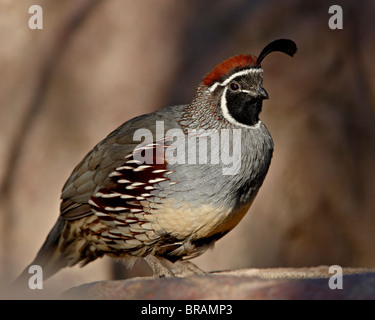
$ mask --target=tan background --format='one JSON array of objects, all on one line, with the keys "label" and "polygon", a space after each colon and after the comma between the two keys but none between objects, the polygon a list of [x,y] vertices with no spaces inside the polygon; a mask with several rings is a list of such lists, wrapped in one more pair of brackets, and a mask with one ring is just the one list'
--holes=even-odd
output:
[{"label": "tan background", "polygon": [[[116,0],[106,1],[84,0],[50,1],[0,0],[0,279],[8,283],[31,261],[58,217],[60,190],[73,168],[94,145],[127,119],[170,105],[190,102],[203,76],[222,60],[239,53],[251,53],[257,55],[268,42],[281,37],[296,40],[299,50],[294,59],[275,53],[264,61],[264,85],[270,96],[261,117],[270,130],[275,142],[274,158],[267,178],[250,212],[235,230],[218,242],[215,249],[193,261],[206,270],[217,270],[247,267],[278,267],[328,265],[375,267],[375,123],[374,112],[375,86],[373,57],[375,52],[374,1],[339,1],[344,11],[344,30],[328,29],[329,2],[312,0],[264,1]],[[145,274],[149,270],[140,262],[131,272],[125,273],[107,257],[82,268],[65,269],[47,282],[46,286],[64,289],[84,282]],[[28,7],[33,4],[40,4],[44,11],[44,30],[30,30],[28,26]]]}]

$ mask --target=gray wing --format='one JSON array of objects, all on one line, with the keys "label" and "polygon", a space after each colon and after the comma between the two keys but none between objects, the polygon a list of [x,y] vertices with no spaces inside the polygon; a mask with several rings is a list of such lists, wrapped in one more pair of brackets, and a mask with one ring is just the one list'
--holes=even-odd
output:
[{"label": "gray wing", "polygon": [[93,148],[75,168],[63,188],[61,198],[62,200],[60,208],[61,216],[67,220],[75,220],[93,214],[88,202],[91,196],[98,190],[102,188],[111,187],[113,183],[108,175],[124,163],[124,160],[127,155],[133,152],[134,148],[142,142],[133,140],[134,132],[140,128],[146,128],[151,131],[155,138],[155,125],[156,121],[164,121],[165,129],[179,127],[175,117],[184,106],[175,106],[165,108],[156,112],[131,119],[122,125],[110,134]]}]

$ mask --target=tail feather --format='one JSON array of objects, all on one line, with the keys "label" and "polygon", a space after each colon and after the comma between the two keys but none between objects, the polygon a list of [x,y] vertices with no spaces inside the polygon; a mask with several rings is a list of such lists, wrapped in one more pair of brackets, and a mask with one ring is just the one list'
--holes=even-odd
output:
[{"label": "tail feather", "polygon": [[41,267],[43,272],[43,278],[44,280],[50,277],[64,267],[68,266],[69,262],[65,257],[60,251],[60,248],[62,237],[61,237],[65,228],[67,221],[60,217],[57,222],[48,235],[44,243],[40,249],[32,263],[27,266],[20,275],[14,282],[15,286],[21,287],[28,286],[28,281],[31,276],[29,273],[29,268],[33,265],[37,265]]},{"label": "tail feather", "polygon": [[32,263],[28,265],[17,279],[13,283],[16,287],[23,288],[28,288],[28,283],[31,276],[28,269],[33,265],[37,265],[42,268],[43,276],[43,280],[47,279],[63,268],[73,266],[80,262],[82,266],[104,255],[104,251],[100,250],[90,239],[80,234],[81,228],[88,228],[87,223],[90,224],[95,216],[82,217],[82,219],[68,220],[60,216],[56,223],[48,235],[44,243],[40,249]]},{"label": "tail feather", "polygon": [[67,262],[64,257],[59,251],[59,242],[60,244],[62,234],[65,228],[66,221],[60,217],[59,217],[58,221],[48,235],[44,243],[38,252],[36,257],[32,263],[32,265],[40,265],[43,269],[43,274],[45,280],[50,277],[62,268],[67,267]]}]

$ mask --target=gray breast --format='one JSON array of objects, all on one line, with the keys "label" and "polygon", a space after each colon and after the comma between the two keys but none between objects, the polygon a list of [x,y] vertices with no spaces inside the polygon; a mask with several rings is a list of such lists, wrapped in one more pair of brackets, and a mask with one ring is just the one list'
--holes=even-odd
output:
[{"label": "gray breast", "polygon": [[[269,167],[273,150],[273,141],[266,127],[262,123],[256,128],[237,128],[221,130],[213,130],[209,133],[205,131],[196,131],[184,138],[184,148],[181,147],[182,142],[170,144],[176,151],[172,156],[172,162],[168,164],[168,170],[173,171],[168,178],[176,184],[167,184],[159,191],[161,197],[172,197],[185,203],[189,202],[194,208],[206,204],[233,208],[247,204],[253,200],[263,182]],[[186,151],[184,155],[179,154],[179,162],[173,156],[177,155],[177,146]]]}]

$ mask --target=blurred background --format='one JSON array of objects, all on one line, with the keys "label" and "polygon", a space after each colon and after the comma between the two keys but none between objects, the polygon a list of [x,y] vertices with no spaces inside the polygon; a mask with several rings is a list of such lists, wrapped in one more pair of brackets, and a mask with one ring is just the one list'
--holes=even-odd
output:
[{"label": "blurred background", "polygon": [[[269,173],[250,211],[236,228],[217,243],[215,249],[192,261],[207,271],[254,267],[293,267],[337,264],[343,266],[375,267],[375,76],[373,58],[375,51],[374,1],[290,0],[285,1],[151,0],[136,1],[126,0],[67,0],[63,1],[39,0],[0,0],[0,279],[9,283],[34,257],[59,215],[59,197],[63,185],[75,166],[93,146],[119,125],[137,115],[154,111],[168,105],[188,103],[193,99],[197,85],[214,66],[230,56],[242,53],[258,54],[265,45],[276,38],[290,38],[296,42],[299,50],[293,59],[275,52],[264,61],[264,86],[271,97],[265,102],[261,117],[274,138],[275,152]],[[63,270],[45,283],[45,287],[64,289],[87,282],[149,274],[150,270],[140,261],[129,271],[109,258],[102,258],[81,269],[77,267]],[[343,9],[343,30],[332,30],[328,27],[329,7],[338,3]],[[28,8],[35,3],[43,7],[43,30],[30,30]]]}]

